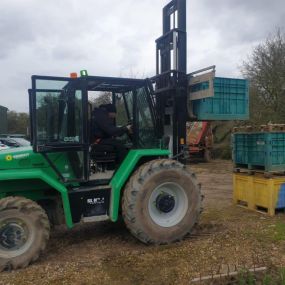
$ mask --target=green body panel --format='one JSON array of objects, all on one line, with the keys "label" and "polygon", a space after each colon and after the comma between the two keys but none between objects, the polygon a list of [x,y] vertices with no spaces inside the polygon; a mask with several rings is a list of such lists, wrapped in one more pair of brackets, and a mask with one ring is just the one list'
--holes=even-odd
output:
[{"label": "green body panel", "polygon": [[[0,152],[0,198],[11,196],[22,196],[34,200],[48,199],[47,191],[54,190],[61,195],[64,211],[66,223],[70,229],[73,225],[68,193],[68,187],[76,187],[80,185],[75,182],[71,183],[69,182],[63,183],[55,172],[51,167],[42,154],[33,152],[31,147],[18,148],[10,149]],[[125,184],[136,167],[140,159],[144,157],[164,157],[170,154],[169,150],[157,149],[141,149],[139,150],[131,150],[113,177],[110,183],[111,188],[110,219],[115,222],[118,218],[121,191]],[[53,162],[64,177],[71,179],[75,178],[69,159],[66,153],[53,153],[48,156]]]},{"label": "green body panel", "polygon": [[144,157],[162,157],[169,156],[170,154],[169,150],[157,149],[141,149],[137,150],[130,150],[127,156],[116,172],[112,179],[110,183],[112,189],[111,193],[110,210],[110,218],[113,222],[117,221],[118,217],[121,192],[123,187],[131,175],[140,159]]},{"label": "green body panel", "polygon": [[[62,199],[67,227],[73,227],[69,202],[67,185],[75,186],[79,184],[72,184],[68,183],[64,184],[60,181],[58,176],[50,166],[44,157],[40,154],[34,153],[31,147],[23,147],[19,148],[10,149],[0,152],[0,198],[2,198],[13,195],[22,196],[34,200],[46,199],[45,190],[53,189],[60,193]],[[55,153],[49,155],[50,159],[55,163],[61,172],[72,179],[73,177],[73,173],[69,164],[67,157],[65,153]]]},{"label": "green body panel", "polygon": [[[45,182],[51,187],[59,192],[60,192],[63,203],[64,211],[65,215],[66,223],[68,227],[72,227],[73,225],[71,215],[68,195],[68,191],[64,184],[61,183],[55,179],[44,172],[43,170],[39,169],[29,169],[25,170],[6,170],[0,171],[0,182],[6,180],[24,180],[37,179],[41,180]],[[21,190],[16,193],[21,193]],[[21,186],[22,185],[17,186],[20,188]],[[26,193],[24,190],[23,194]],[[1,190],[2,192],[2,187]]]},{"label": "green body panel", "polygon": [[[45,173],[58,180],[58,175],[56,174],[42,154],[33,152],[32,147],[20,147],[18,148],[13,148],[6,150],[0,152],[0,171],[5,170],[17,169],[20,171],[30,169],[44,169]],[[50,160],[54,163],[61,174],[66,178],[71,180],[76,178],[75,177],[71,167],[70,162],[68,158],[67,153],[63,152],[56,153],[52,153],[48,154]],[[0,183],[0,188],[2,185]],[[1,193],[1,187],[0,190]]]}]

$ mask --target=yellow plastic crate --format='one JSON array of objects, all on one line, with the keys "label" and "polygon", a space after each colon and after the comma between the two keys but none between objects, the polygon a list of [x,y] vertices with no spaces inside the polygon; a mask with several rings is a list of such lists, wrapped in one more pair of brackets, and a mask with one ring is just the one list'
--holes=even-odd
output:
[{"label": "yellow plastic crate", "polygon": [[238,173],[233,175],[233,199],[235,204],[246,207],[249,209],[265,212],[272,216],[275,215],[275,210],[285,209],[285,176],[281,176],[270,178],[266,178],[261,174],[251,175]]}]

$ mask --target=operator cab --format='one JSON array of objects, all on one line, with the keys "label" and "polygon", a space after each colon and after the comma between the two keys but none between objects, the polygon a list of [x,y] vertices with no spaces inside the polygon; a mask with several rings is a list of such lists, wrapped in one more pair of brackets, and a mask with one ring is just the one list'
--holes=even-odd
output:
[{"label": "operator cab", "polygon": [[[121,138],[127,149],[159,148],[160,139],[157,130],[157,118],[155,110],[152,86],[149,80],[91,76],[84,76],[77,78],[38,76],[32,76],[32,87],[29,91],[30,99],[31,135],[34,152],[42,153],[60,177],[65,181],[85,181],[110,178],[116,169],[114,150],[110,147],[98,144],[92,140],[92,118],[91,114],[94,107],[91,100],[93,92],[110,94],[112,104],[116,106],[117,111],[116,126],[123,126],[131,122],[133,126],[133,134]],[[56,159],[62,159],[62,164],[55,163]]]}]

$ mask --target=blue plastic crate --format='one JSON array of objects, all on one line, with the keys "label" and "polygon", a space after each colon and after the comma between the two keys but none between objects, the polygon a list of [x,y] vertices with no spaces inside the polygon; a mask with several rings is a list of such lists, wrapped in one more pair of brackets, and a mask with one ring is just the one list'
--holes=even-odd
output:
[{"label": "blue plastic crate", "polygon": [[[214,95],[215,96],[197,100],[193,100],[193,112],[198,120],[245,120],[249,119],[249,85],[247,80],[241,79],[237,79],[214,77]],[[195,85],[194,84],[195,88],[194,92],[205,89],[206,85],[202,83]]]},{"label": "blue plastic crate", "polygon": [[281,209],[285,208],[285,184],[282,184],[279,191],[277,205],[276,204],[276,209]]},{"label": "blue plastic crate", "polygon": [[285,171],[285,132],[261,132],[259,133],[255,133],[249,134],[248,143],[248,163],[254,167],[258,166],[262,167],[266,171]]},{"label": "blue plastic crate", "polygon": [[247,165],[248,163],[248,134],[241,133],[237,133],[232,135],[232,155],[234,163],[238,164],[242,164]]},{"label": "blue plastic crate", "polygon": [[248,169],[259,169],[270,172],[271,171],[285,171],[285,132],[257,132],[253,133],[239,133],[233,134],[232,144],[233,152],[233,160],[235,164],[245,164]]}]

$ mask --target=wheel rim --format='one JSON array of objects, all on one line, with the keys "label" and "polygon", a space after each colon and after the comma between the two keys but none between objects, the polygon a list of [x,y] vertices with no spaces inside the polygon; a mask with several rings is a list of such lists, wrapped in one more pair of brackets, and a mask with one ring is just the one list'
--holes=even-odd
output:
[{"label": "wheel rim", "polygon": [[188,207],[188,199],[186,194],[184,190],[181,186],[176,183],[172,182],[167,182],[160,185],[154,189],[149,199],[148,206],[149,214],[154,223],[162,227],[171,227],[177,225],[184,217],[187,211]]},{"label": "wheel rim", "polygon": [[3,255],[6,257],[13,257],[18,256],[25,252],[32,242],[32,237],[31,237],[28,225],[21,219],[12,219],[11,218],[0,221],[0,256]]}]

